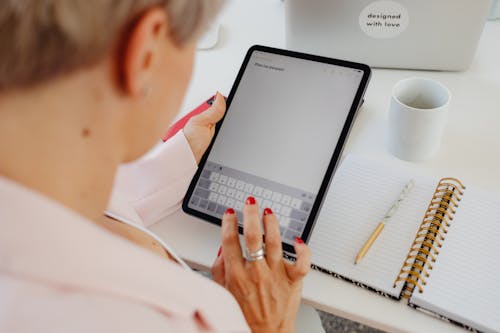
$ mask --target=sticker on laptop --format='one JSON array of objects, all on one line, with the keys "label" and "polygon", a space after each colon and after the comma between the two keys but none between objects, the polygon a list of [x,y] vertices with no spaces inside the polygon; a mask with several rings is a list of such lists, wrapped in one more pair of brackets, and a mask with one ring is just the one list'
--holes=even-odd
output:
[{"label": "sticker on laptop", "polygon": [[376,1],[365,7],[360,14],[359,21],[361,29],[369,36],[375,38],[384,39],[395,38],[405,31],[409,24],[409,15],[407,10],[400,3],[393,1]]}]

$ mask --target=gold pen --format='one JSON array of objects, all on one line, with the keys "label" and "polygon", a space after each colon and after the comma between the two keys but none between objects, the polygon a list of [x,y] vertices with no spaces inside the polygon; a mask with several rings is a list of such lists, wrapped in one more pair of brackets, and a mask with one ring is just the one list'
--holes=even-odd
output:
[{"label": "gold pen", "polygon": [[397,200],[394,203],[385,215],[374,231],[361,249],[358,253],[355,259],[355,264],[358,264],[366,254],[383,229],[387,221],[392,217],[399,207],[401,203],[407,196],[410,191],[413,187],[415,183],[413,179],[406,184]]}]

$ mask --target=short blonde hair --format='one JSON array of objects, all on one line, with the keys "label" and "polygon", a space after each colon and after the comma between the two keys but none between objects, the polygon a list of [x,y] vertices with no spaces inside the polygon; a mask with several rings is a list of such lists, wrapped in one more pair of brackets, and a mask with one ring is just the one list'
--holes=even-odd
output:
[{"label": "short blonde hair", "polygon": [[98,62],[115,47],[124,33],[145,10],[154,6],[161,6],[165,8],[171,24],[171,34],[177,42],[184,43],[197,37],[208,24],[220,7],[222,0],[3,0],[0,9],[0,92],[13,88],[37,84],[66,73]]}]

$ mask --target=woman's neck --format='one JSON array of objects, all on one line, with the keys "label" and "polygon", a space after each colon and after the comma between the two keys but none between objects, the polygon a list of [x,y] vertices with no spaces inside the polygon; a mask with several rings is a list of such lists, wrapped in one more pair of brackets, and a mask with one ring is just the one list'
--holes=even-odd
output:
[{"label": "woman's neck", "polygon": [[121,160],[121,152],[118,143],[119,122],[111,118],[115,116],[111,104],[100,97],[104,87],[100,86],[91,74],[63,79],[45,86],[0,94],[0,174],[35,190],[57,201],[95,222],[99,219],[107,205],[113,184],[115,172]]}]

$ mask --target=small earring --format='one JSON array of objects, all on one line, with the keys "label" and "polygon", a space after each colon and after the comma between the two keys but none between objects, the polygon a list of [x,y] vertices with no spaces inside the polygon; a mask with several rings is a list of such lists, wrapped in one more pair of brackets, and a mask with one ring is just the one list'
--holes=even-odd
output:
[{"label": "small earring", "polygon": [[143,98],[147,98],[149,95],[150,91],[150,87],[149,85],[145,85],[142,90],[142,94]]}]

